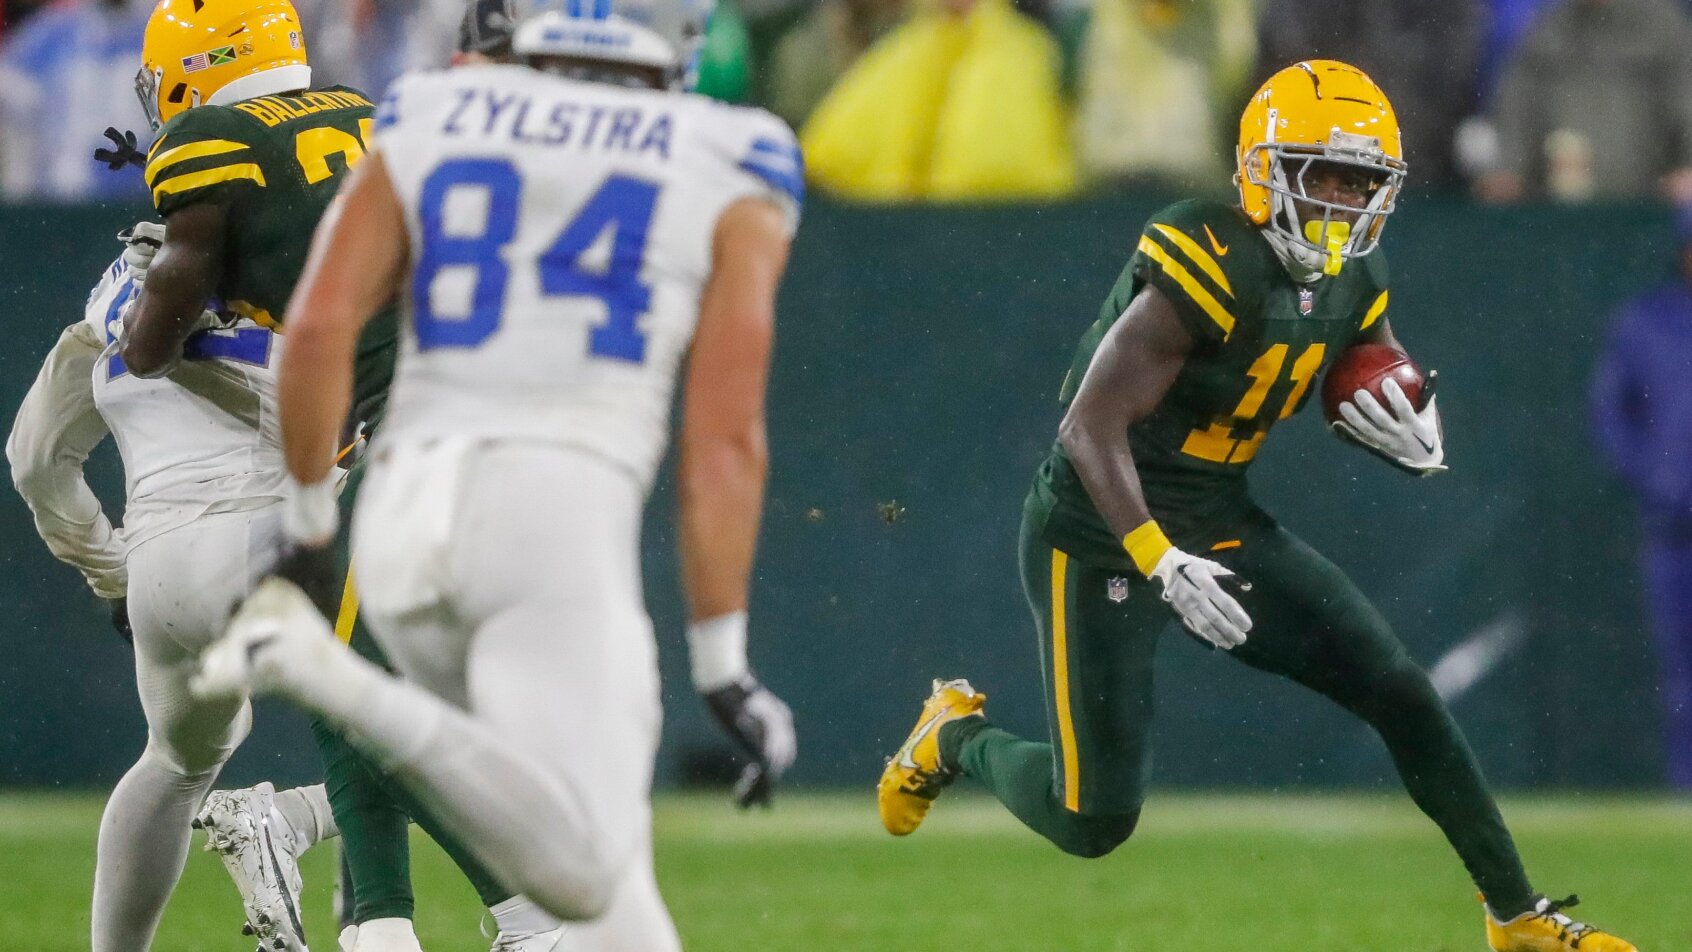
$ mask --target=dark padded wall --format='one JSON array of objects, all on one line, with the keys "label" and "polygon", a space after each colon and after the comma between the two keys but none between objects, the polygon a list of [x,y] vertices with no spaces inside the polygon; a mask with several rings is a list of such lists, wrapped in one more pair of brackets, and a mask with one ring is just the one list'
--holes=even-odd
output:
[{"label": "dark padded wall", "polygon": [[[1024,732],[1044,732],[1030,620],[1017,584],[1013,541],[1024,490],[1057,425],[1056,390],[1073,348],[1159,199],[1147,196],[1039,208],[878,210],[812,205],[783,296],[771,400],[772,482],[754,605],[754,664],[797,708],[802,752],[797,781],[868,787],[934,676],[967,676],[991,695],[994,718]],[[1637,594],[1633,511],[1594,456],[1585,416],[1587,375],[1613,304],[1666,273],[1671,252],[1665,214],[1639,208],[1489,210],[1413,201],[1394,217],[1384,245],[1393,262],[1393,326],[1421,364],[1439,369],[1452,472],[1416,482],[1329,438],[1311,412],[1278,428],[1252,472],[1261,501],[1284,522],[1352,573],[1426,664],[1490,625],[1526,633],[1455,705],[1492,777],[1507,785],[1651,786],[1660,772],[1652,663]],[[9,621],[0,671],[0,784],[108,784],[137,753],[143,737],[127,656],[78,580],[44,552],[15,493],[0,491],[0,609]],[[1166,639],[1159,676],[1158,776],[1169,785],[1373,785],[1390,779],[1390,766],[1370,735],[1327,704],[1173,636]],[[118,245],[108,239],[134,210],[0,208],[0,234],[18,236],[0,254],[0,313],[10,345],[0,352],[0,415],[9,421],[41,358]],[[686,685],[668,482],[660,483],[647,525],[647,592],[663,645],[669,709],[663,770],[718,741]],[[311,780],[313,758],[297,718],[269,704],[229,779]],[[93,468],[107,495],[120,484],[109,454]]]}]

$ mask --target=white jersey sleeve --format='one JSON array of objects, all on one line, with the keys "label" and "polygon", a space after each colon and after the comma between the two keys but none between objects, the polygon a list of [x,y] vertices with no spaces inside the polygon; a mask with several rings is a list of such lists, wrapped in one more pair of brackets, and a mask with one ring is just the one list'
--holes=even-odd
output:
[{"label": "white jersey sleeve", "polygon": [[[83,468],[89,454],[109,433],[96,406],[91,386],[92,372],[103,348],[101,335],[86,321],[66,328],[47,357],[35,381],[21,405],[5,448],[14,484],[33,514],[37,531],[55,557],[80,571],[97,596],[109,599],[123,597],[127,587],[125,543],[84,479]],[[109,289],[113,272],[109,271],[91,301]]]},{"label": "white jersey sleeve", "polygon": [[516,65],[486,65],[410,75],[397,82],[376,115],[376,146],[406,217],[411,257],[402,348],[386,419],[378,439],[515,438],[556,441],[606,457],[649,484],[667,445],[669,412],[676,374],[692,339],[702,292],[710,277],[716,226],[725,208],[745,198],[771,200],[795,227],[804,193],[800,151],[790,128],[766,112],[723,105],[698,96],[572,80]]}]

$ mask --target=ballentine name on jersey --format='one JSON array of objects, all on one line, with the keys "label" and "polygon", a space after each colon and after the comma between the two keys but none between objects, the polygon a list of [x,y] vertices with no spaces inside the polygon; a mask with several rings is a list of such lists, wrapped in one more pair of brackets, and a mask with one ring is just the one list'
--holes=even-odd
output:
[{"label": "ballentine name on jersey", "polygon": [[508,91],[472,88],[456,90],[458,100],[446,116],[440,131],[448,136],[505,136],[521,144],[563,147],[629,154],[656,153],[659,158],[669,160],[674,121],[669,110],[650,110],[641,106],[611,106],[529,96]]}]

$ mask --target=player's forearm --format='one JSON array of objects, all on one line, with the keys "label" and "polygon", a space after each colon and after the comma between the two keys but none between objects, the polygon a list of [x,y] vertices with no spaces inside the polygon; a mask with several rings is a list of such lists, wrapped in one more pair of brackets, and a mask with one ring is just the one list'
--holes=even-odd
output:
[{"label": "player's forearm", "polygon": [[324,324],[302,322],[300,327],[289,333],[278,378],[278,394],[285,461],[290,475],[301,485],[316,485],[329,475],[337,448],[338,438],[350,408],[354,368],[354,342],[324,331]]},{"label": "player's forearm", "polygon": [[1060,427],[1059,440],[1094,504],[1117,538],[1121,538],[1152,519],[1125,432],[1130,424],[1125,421],[1116,429],[1113,425],[1079,419],[1071,412]]},{"label": "player's forearm", "polygon": [[174,246],[167,242],[152,263],[136,301],[125,318],[126,327],[121,355],[128,370],[142,378],[156,377],[168,372],[180,358],[184,343],[192,331],[213,292],[214,261],[206,253]]},{"label": "player's forearm", "polygon": [[684,445],[679,475],[680,493],[680,557],[690,620],[704,620],[746,610],[767,472],[767,446],[761,425],[731,438],[715,438]]}]

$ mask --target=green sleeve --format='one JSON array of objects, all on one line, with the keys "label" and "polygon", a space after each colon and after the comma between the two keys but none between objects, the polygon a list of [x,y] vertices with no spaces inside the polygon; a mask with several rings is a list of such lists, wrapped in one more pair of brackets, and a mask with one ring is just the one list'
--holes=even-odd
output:
[{"label": "green sleeve", "polygon": [[1130,267],[1136,285],[1153,285],[1173,303],[1178,317],[1203,348],[1220,344],[1233,333],[1237,315],[1250,312],[1237,297],[1246,285],[1233,274],[1230,266],[1247,252],[1242,248],[1232,260],[1227,255],[1241,244],[1237,224],[1226,217],[1227,208],[1212,202],[1190,201],[1177,204],[1153,216],[1141,234]]},{"label": "green sleeve", "polygon": [[209,203],[231,207],[266,188],[274,171],[266,168],[263,129],[227,106],[202,106],[185,111],[165,125],[149,154],[145,175],[154,206],[163,217],[190,205]]}]

